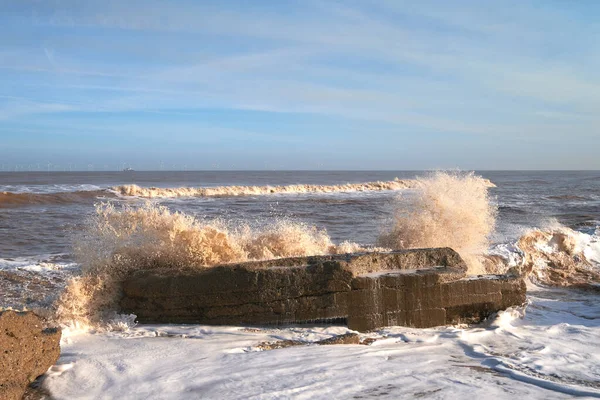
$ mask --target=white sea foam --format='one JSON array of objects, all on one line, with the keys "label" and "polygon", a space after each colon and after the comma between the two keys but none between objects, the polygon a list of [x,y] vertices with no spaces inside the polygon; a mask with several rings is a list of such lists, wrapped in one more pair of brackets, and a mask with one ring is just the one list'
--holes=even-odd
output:
[{"label": "white sea foam", "polygon": [[222,197],[256,195],[291,194],[324,193],[384,191],[398,190],[416,187],[419,183],[414,180],[401,180],[397,179],[392,181],[382,181],[358,183],[352,183],[329,185],[304,184],[282,185],[248,186],[235,186],[193,187],[166,188],[154,187],[141,187],[137,185],[123,185],[110,188],[114,193],[124,196],[132,196],[146,198],[168,198],[191,197]]},{"label": "white sea foam", "polygon": [[[367,397],[421,397],[450,398],[473,397],[506,399],[523,398],[545,399],[572,396],[600,397],[600,354],[589,350],[600,348],[600,314],[597,307],[600,296],[575,292],[565,289],[547,289],[531,286],[529,307],[506,310],[480,326],[419,329],[391,327],[360,336],[377,340],[369,346],[361,345],[316,346],[309,343],[348,332],[344,326],[334,326],[253,328],[188,325],[145,325],[119,332],[92,334],[73,331],[65,331],[58,371],[48,376],[44,385],[57,399],[78,398],[101,398],[141,399],[150,397],[166,399],[184,399],[196,397],[237,399],[248,398],[286,398],[317,399]],[[301,341],[308,345],[261,352],[258,343],[279,340]]]},{"label": "white sea foam", "polygon": [[67,254],[48,254],[46,255],[40,255],[32,257],[0,258],[0,270],[13,271],[27,271],[41,273],[64,270],[77,269],[78,263],[62,260]]},{"label": "white sea foam", "polygon": [[302,195],[338,193],[363,193],[387,191],[396,191],[409,188],[413,188],[419,183],[414,180],[396,180],[390,181],[383,181],[329,185],[304,184],[282,185],[248,186],[183,187],[175,188],[143,187],[134,184],[102,188],[94,185],[80,185],[0,186],[0,207],[13,207],[46,204],[65,204],[90,201],[99,198],[121,198],[128,199],[132,198],[173,199],[210,198],[220,197]]},{"label": "white sea foam", "polygon": [[[393,326],[360,337],[378,339],[370,345],[317,346],[310,343],[349,331],[343,326],[323,326],[262,328],[161,325],[135,326],[133,315],[113,315],[106,325],[107,332],[91,334],[88,326],[74,324],[64,330],[61,359],[51,370],[44,384],[56,399],[87,398],[150,398],[184,399],[197,397],[218,398],[317,398],[419,397],[454,398],[477,396],[484,398],[559,398],[573,396],[600,397],[600,356],[593,350],[600,348],[600,314],[597,294],[549,286],[579,284],[597,285],[593,272],[597,271],[600,253],[598,231],[582,233],[555,226],[528,232],[517,242],[494,246],[487,257],[497,256],[491,264],[496,268],[518,267],[529,274],[529,307],[506,310],[482,325],[471,327],[459,326],[420,330]],[[150,209],[138,213],[132,211],[108,215],[100,235],[106,254],[95,260],[102,264],[116,254],[131,254],[151,248],[156,260],[182,265],[191,260],[199,266],[216,262],[231,254],[247,259],[252,250],[259,258],[306,252],[353,251],[352,243],[332,247],[329,238],[308,226],[285,225],[279,229],[234,232],[167,211],[161,214]],[[43,258],[0,260],[0,271],[55,277],[79,266],[57,262],[58,267],[46,266]],[[445,216],[462,216],[465,211],[489,210],[487,202],[479,201],[477,207],[469,207],[468,196],[460,197],[461,191],[454,191],[457,207],[450,201],[444,204]],[[258,343],[278,340],[302,341],[308,345],[264,352]],[[446,229],[436,240],[447,239],[452,229]],[[307,240],[309,245],[293,246],[299,239]],[[484,186],[476,184],[477,193],[482,194]],[[77,300],[90,294],[83,290]],[[434,195],[430,200],[426,205],[436,204]],[[151,259],[142,257],[140,266]],[[469,246],[479,252],[481,246]]]},{"label": "white sea foam", "polygon": [[576,286],[596,284],[600,281],[600,239],[596,234],[591,235],[573,230],[556,223],[551,223],[548,227],[541,229],[533,229],[519,238],[517,246],[522,256],[521,271],[532,280],[543,284],[557,286]]}]

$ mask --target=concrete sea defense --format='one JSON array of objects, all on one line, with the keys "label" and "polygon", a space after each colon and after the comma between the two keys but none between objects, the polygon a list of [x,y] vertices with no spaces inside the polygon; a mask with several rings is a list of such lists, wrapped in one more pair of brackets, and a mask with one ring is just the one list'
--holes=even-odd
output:
[{"label": "concrete sea defense", "polygon": [[21,399],[26,390],[28,385],[54,365],[60,355],[60,343],[61,333],[60,329],[47,327],[46,323],[42,318],[31,312],[18,312],[10,310],[0,312],[0,399],[17,400]]},{"label": "concrete sea defense", "polygon": [[223,265],[199,270],[186,270],[175,273],[162,270],[145,270],[134,273],[123,284],[121,311],[135,313],[141,323],[196,323],[222,325],[254,325],[336,321],[345,323],[353,330],[366,331],[389,325],[400,325],[423,328],[449,324],[478,322],[497,311],[524,303],[526,288],[522,277],[495,275],[467,277],[465,263],[455,251],[449,248],[407,250],[381,253],[364,253],[328,256],[301,257]]}]

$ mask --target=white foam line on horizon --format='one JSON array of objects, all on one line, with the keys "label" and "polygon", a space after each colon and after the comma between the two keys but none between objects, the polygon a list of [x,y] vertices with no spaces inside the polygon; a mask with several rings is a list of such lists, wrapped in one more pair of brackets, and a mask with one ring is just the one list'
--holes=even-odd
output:
[{"label": "white foam line on horizon", "polygon": [[248,186],[233,186],[197,187],[163,188],[153,187],[141,187],[137,185],[123,185],[110,188],[116,195],[150,198],[204,197],[215,197],[257,195],[288,194],[326,193],[349,192],[392,191],[417,187],[419,183],[415,180],[401,180],[397,179],[390,181],[381,181],[358,183],[350,183],[330,185],[306,184],[278,185]]}]

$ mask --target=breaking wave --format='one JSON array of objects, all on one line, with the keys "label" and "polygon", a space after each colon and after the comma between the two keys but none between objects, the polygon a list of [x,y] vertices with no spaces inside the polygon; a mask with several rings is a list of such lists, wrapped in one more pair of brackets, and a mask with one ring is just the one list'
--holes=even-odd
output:
[{"label": "breaking wave", "polygon": [[416,181],[412,180],[401,180],[397,179],[390,181],[383,181],[359,183],[351,183],[332,185],[294,184],[295,185],[238,186],[197,187],[163,188],[152,187],[146,188],[135,185],[125,185],[114,187],[111,189],[119,195],[149,198],[205,197],[220,197],[254,195],[283,194],[322,193],[351,192],[377,191],[390,190],[398,190],[416,187]]},{"label": "breaking wave", "polygon": [[397,249],[432,247],[451,247],[459,253],[468,265],[470,274],[484,273],[482,258],[489,246],[489,237],[494,231],[497,207],[491,200],[488,190],[493,184],[488,180],[472,173],[450,172],[437,172],[427,177],[417,179],[418,185],[415,193],[404,194],[398,197],[393,226],[379,237],[378,244],[382,246]]},{"label": "breaking wave", "polygon": [[[536,283],[555,286],[588,286],[600,283],[600,240],[598,233],[589,235],[558,225],[527,232],[515,243],[506,247],[504,252],[489,252],[489,240],[494,230],[498,209],[489,193],[490,182],[474,173],[438,172],[411,182],[416,190],[403,193],[399,196],[392,226],[381,235],[377,243],[380,248],[365,248],[355,243],[334,244],[325,230],[287,219],[264,221],[264,226],[234,225],[220,220],[206,220],[170,210],[166,207],[150,203],[134,206],[129,205],[99,204],[84,230],[74,240],[74,254],[82,269],[81,274],[71,279],[56,304],[56,315],[63,324],[94,328],[117,329],[132,321],[117,315],[122,281],[134,271],[148,269],[179,270],[208,267],[219,264],[287,257],[426,247],[452,247],[467,261],[470,274],[517,272]],[[294,186],[282,186],[280,193],[290,193]],[[250,194],[245,188],[232,195]],[[333,188],[335,186],[302,186],[307,187]]]},{"label": "breaking wave", "polygon": [[534,282],[554,286],[574,286],[589,287],[600,283],[600,238],[596,235],[585,234],[560,225],[544,229],[535,229],[523,235],[518,241],[517,246],[522,252],[521,273]]},{"label": "breaking wave", "polygon": [[334,185],[314,185],[308,184],[252,186],[187,187],[173,188],[141,187],[135,184],[129,185],[116,186],[108,189],[45,193],[28,193],[0,192],[0,208],[33,205],[67,204],[85,202],[99,198],[131,197],[146,198],[212,197],[226,197],[256,195],[316,193],[358,192],[381,191],[391,191],[412,188],[418,183],[413,180],[402,180],[397,179],[390,181],[384,181],[357,183],[350,183]]},{"label": "breaking wave", "polygon": [[100,204],[83,233],[75,240],[74,255],[82,267],[82,274],[70,281],[57,303],[57,314],[60,321],[67,324],[78,324],[86,327],[101,326],[108,321],[119,319],[114,310],[118,309],[121,283],[126,276],[137,270],[148,269],[182,270],[192,268],[203,268],[218,264],[285,257],[355,252],[366,250],[354,243],[345,242],[335,246],[325,231],[308,225],[284,219],[280,219],[264,227],[252,229],[248,224],[232,228],[219,221],[204,221],[182,213],[174,212],[163,206],[148,204],[139,207],[125,206],[118,208],[111,204]]},{"label": "breaking wave", "polygon": [[492,185],[489,181],[473,174],[438,173],[433,176],[412,181],[396,181],[327,186],[313,185],[221,187],[214,188],[146,189],[135,186],[122,186],[118,194],[143,197],[212,196],[278,193],[296,193],[403,189],[409,187],[419,187],[411,213],[404,215],[399,211],[394,229],[379,242],[380,248],[364,248],[354,243],[334,244],[325,231],[305,224],[280,218],[261,227],[246,225],[232,226],[221,221],[208,221],[178,212],[172,212],[166,207],[149,203],[139,206],[104,204],[98,205],[86,228],[75,241],[74,255],[82,267],[82,275],[72,279],[57,303],[57,314],[63,323],[76,323],[90,327],[97,327],[120,318],[116,314],[123,279],[136,270],[155,269],[182,270],[192,268],[203,268],[219,264],[286,257],[345,253],[395,248],[451,246],[457,249],[465,259],[470,260],[486,246],[488,233],[493,229],[495,213],[487,198],[487,188]]},{"label": "breaking wave", "polygon": [[494,245],[482,259],[485,273],[500,274],[511,272],[520,275],[537,285],[560,287],[576,287],[592,289],[600,289],[600,227],[590,234],[571,229],[553,221],[547,227],[531,229],[520,236],[516,242]]}]

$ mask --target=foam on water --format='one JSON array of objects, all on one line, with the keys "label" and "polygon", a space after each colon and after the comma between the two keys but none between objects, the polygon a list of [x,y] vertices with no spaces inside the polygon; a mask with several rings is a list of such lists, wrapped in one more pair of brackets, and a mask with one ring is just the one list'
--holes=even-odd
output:
[{"label": "foam on water", "polygon": [[598,236],[582,233],[560,225],[556,225],[545,229],[535,229],[522,236],[517,243],[518,248],[523,252],[522,270],[531,280],[549,285],[558,286],[588,285],[600,282],[600,241]]},{"label": "foam on water", "polygon": [[77,268],[78,264],[71,262],[62,262],[57,259],[62,257],[59,255],[46,255],[48,256],[32,257],[23,257],[12,259],[0,259],[0,270],[12,271],[16,270],[43,273],[50,271],[61,271],[61,270]]},{"label": "foam on water", "polygon": [[[163,269],[175,271],[191,268],[204,268],[219,264],[286,257],[341,253],[372,250],[351,242],[333,243],[325,231],[303,223],[283,218],[275,218],[264,225],[252,226],[245,224],[231,225],[221,220],[204,220],[152,203],[146,203],[140,206],[101,204],[75,243],[75,253],[82,266],[83,276],[72,279],[58,304],[59,319],[66,323],[72,321],[93,327],[107,323],[117,317],[120,282],[133,271],[144,269]],[[600,281],[600,273],[595,262],[598,256],[598,243],[594,237],[562,227],[547,231],[537,230],[527,232],[517,243],[498,246],[488,253],[489,240],[495,225],[496,207],[488,195],[489,181],[473,174],[437,172],[428,177],[416,179],[419,188],[410,194],[400,197],[393,226],[379,239],[380,250],[425,247],[452,247],[467,261],[470,274],[503,273],[514,267],[535,282],[558,286],[581,285]]]},{"label": "foam on water", "polygon": [[322,193],[357,192],[391,190],[397,190],[415,187],[418,184],[412,180],[401,180],[397,179],[392,181],[383,181],[359,183],[352,183],[333,185],[319,185],[301,184],[277,186],[232,186],[198,187],[162,188],[154,187],[146,188],[135,185],[124,185],[111,188],[115,193],[126,196],[133,196],[147,198],[166,198],[189,197],[215,197],[257,195],[284,194]]},{"label": "foam on water", "polygon": [[68,279],[79,271],[79,265],[68,260],[67,255],[47,255],[36,257],[22,257],[10,259],[0,259],[0,308],[33,309],[44,315],[49,313],[53,303],[57,298],[61,290],[66,286]]},{"label": "foam on water", "polygon": [[188,187],[171,188],[143,187],[134,184],[103,188],[93,185],[67,185],[23,186],[1,186],[0,195],[0,208],[22,206],[27,205],[64,204],[84,202],[99,198],[107,198],[111,199],[115,197],[165,199],[230,197],[301,194],[350,193],[358,193],[380,191],[395,191],[415,187],[419,183],[413,180],[401,180],[397,179],[392,181],[383,181],[329,185],[302,184],[288,185],[242,186]]},{"label": "foam on water", "polygon": [[[600,397],[600,319],[598,291],[600,252],[597,209],[588,204],[595,194],[553,194],[552,189],[524,194],[518,185],[507,205],[519,207],[519,213],[504,210],[518,222],[537,208],[538,198],[569,213],[570,221],[585,221],[580,231],[555,224],[534,229],[511,231],[510,239],[492,238],[496,243],[488,251],[494,202],[487,189],[490,185],[476,176],[449,174],[452,179],[433,175],[395,201],[396,208],[410,210],[414,218],[396,218],[386,229],[396,239],[394,247],[451,245],[459,248],[464,258],[475,256],[486,272],[503,272],[512,267],[528,277],[528,306],[505,311],[481,325],[444,327],[421,330],[393,326],[361,336],[375,341],[370,345],[316,346],[313,342],[349,331],[343,326],[314,326],[266,328],[158,325],[135,326],[135,316],[115,314],[119,279],[136,268],[202,268],[217,263],[251,259],[365,250],[355,243],[334,243],[324,230],[293,219],[273,218],[254,226],[181,214],[155,204],[140,206],[138,198],[107,191],[76,197],[76,203],[91,204],[98,197],[131,198],[136,206],[101,206],[76,241],[77,265],[68,257],[7,258],[0,260],[0,304],[34,308],[49,304],[64,285],[69,288],[57,304],[62,322],[69,322],[64,331],[61,358],[43,384],[57,398],[147,398],[159,395],[165,398],[207,397],[212,398],[336,398],[399,397],[566,398],[572,396]],[[331,202],[343,201],[347,192],[381,203],[383,197],[377,193],[347,190],[305,193],[288,201]],[[264,352],[257,344],[281,340],[301,341],[307,345]],[[202,214],[197,197],[174,197],[189,204],[190,214]],[[551,179],[523,182],[528,188],[552,184]],[[234,199],[218,200],[220,194],[200,200],[230,205]],[[0,218],[19,218],[24,214],[8,208]],[[260,194],[285,196],[293,192],[261,190]],[[352,214],[345,223],[358,225],[360,219]],[[586,202],[588,208],[568,208]],[[345,185],[308,185],[329,188]],[[70,201],[59,192],[58,201]],[[171,197],[155,197],[155,203]],[[446,222],[432,226],[437,219]]]},{"label": "foam on water", "polygon": [[41,184],[39,185],[0,185],[0,192],[11,192],[17,194],[22,194],[26,193],[33,194],[43,194],[62,193],[86,191],[97,191],[107,188],[89,184]]}]

